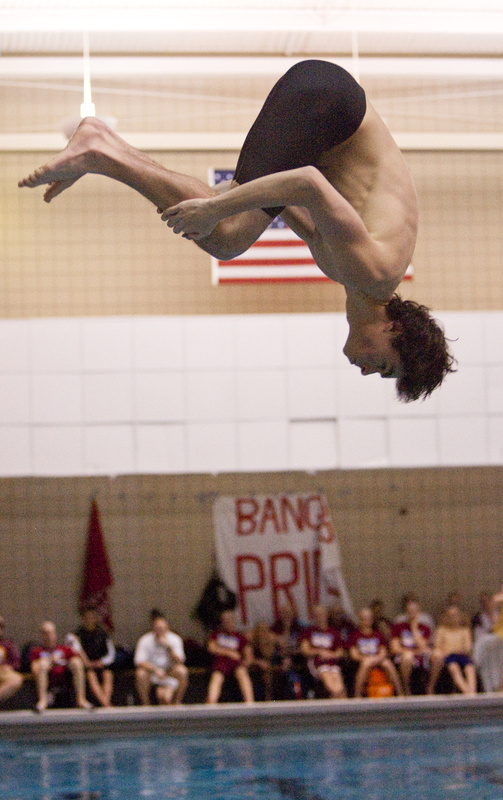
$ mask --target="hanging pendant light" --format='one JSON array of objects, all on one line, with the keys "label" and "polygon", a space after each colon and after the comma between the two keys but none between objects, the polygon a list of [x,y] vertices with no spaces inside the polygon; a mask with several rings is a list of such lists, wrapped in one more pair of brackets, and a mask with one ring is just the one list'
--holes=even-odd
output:
[{"label": "hanging pendant light", "polygon": [[[83,118],[91,116],[96,117],[95,103],[92,101],[91,84],[90,55],[89,38],[88,32],[83,32],[83,101],[80,106],[80,117],[73,117],[63,120],[61,124],[61,129],[66,138],[70,139],[79,125]],[[115,130],[118,121],[113,116],[97,116],[113,130]]]}]

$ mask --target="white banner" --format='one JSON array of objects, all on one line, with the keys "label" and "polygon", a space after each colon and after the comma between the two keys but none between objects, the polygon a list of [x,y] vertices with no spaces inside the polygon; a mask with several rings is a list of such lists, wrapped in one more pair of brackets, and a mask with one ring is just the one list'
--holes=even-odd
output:
[{"label": "white banner", "polygon": [[313,605],[320,602],[329,605],[336,601],[341,603],[347,615],[354,618],[354,614],[342,573],[339,547],[324,494],[286,494],[238,497],[219,497],[214,503],[214,520],[218,569],[223,581],[238,597],[241,627],[250,627],[259,621],[273,622],[281,605],[289,601],[294,607],[300,622],[309,623]]}]

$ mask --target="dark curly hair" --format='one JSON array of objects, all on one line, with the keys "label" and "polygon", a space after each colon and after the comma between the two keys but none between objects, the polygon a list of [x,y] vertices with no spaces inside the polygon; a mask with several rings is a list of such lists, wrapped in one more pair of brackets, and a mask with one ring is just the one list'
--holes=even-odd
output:
[{"label": "dark curly hair", "polygon": [[394,323],[393,328],[395,332],[392,342],[393,346],[399,353],[402,366],[402,374],[397,380],[396,388],[399,399],[406,402],[428,397],[443,380],[448,373],[454,372],[455,359],[449,351],[444,333],[438,322],[430,316],[428,308],[410,300],[402,300],[396,293],[386,305],[387,316]]}]

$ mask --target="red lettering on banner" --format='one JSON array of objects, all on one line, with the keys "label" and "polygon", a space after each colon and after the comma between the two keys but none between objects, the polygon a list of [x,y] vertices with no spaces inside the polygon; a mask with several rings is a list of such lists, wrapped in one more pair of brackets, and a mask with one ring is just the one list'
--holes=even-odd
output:
[{"label": "red lettering on banner", "polygon": [[275,507],[273,499],[269,497],[265,500],[259,532],[264,533],[266,525],[270,521],[272,522],[276,533],[280,533],[280,526]]},{"label": "red lettering on banner", "polygon": [[[304,550],[302,553],[302,559],[304,574],[304,580],[306,595],[306,604],[309,618],[312,614],[313,606],[319,603],[320,595],[320,577],[321,555],[319,549],[312,552]],[[311,573],[311,557],[312,555],[313,568]]]},{"label": "red lettering on banner", "polygon": [[296,497],[282,496],[278,499],[274,497],[267,497],[260,501],[255,498],[239,498],[235,500],[236,518],[236,535],[242,536],[257,533],[264,534],[270,524],[275,533],[281,534],[308,529],[319,532],[320,541],[328,543],[334,540],[334,533],[328,509],[319,494],[306,497]]},{"label": "red lettering on banner", "polygon": [[318,533],[319,541],[328,544],[335,540],[335,533],[330,516],[330,512],[324,499],[325,498],[319,498],[321,511],[320,525]]},{"label": "red lettering on banner", "polygon": [[[236,555],[236,570],[237,588],[242,624],[246,625],[249,621],[248,603],[249,593],[266,589],[270,594],[273,613],[277,618],[282,598],[290,603],[298,614],[298,607],[293,591],[296,587],[305,593],[305,599],[308,616],[311,617],[313,606],[320,602],[320,586],[321,554],[319,549],[314,551],[304,550],[298,556],[290,552],[270,554],[267,565],[262,558],[251,554]],[[286,568],[289,573],[288,578],[280,578],[279,573]]]},{"label": "red lettering on banner", "polygon": [[313,598],[313,592],[312,579],[309,560],[309,552],[304,550],[302,553],[302,557],[304,573],[304,577],[306,596],[306,602],[308,617],[312,618]]},{"label": "red lettering on banner", "polygon": [[289,528],[288,525],[288,514],[292,519],[296,527],[300,532],[304,527],[304,517],[305,513],[304,508],[304,504],[302,498],[297,498],[297,509],[294,508],[291,498],[285,496],[280,499],[281,510],[282,532],[287,532]]},{"label": "red lettering on banner", "polygon": [[[248,616],[246,604],[246,592],[264,588],[265,584],[265,574],[263,562],[259,557],[252,555],[238,555],[236,558],[236,569],[239,603],[242,623],[245,624],[248,622]],[[258,579],[256,583],[245,583],[243,571],[245,563],[256,564],[258,571]]]},{"label": "red lettering on banner", "polygon": [[[290,589],[297,584],[299,575],[297,558],[291,553],[287,552],[277,553],[270,556],[270,582],[271,586],[273,610],[276,618],[279,616],[279,610],[278,595],[282,589],[289,603],[296,609],[296,605]],[[289,561],[291,565],[291,576],[289,580],[279,581],[277,574],[277,565],[280,560],[285,561]]]},{"label": "red lettering on banner", "polygon": [[303,499],[305,511],[304,516],[304,522],[307,527],[314,531],[319,530],[321,524],[323,520],[323,514],[319,495],[314,495]]},{"label": "red lettering on banner", "polygon": [[254,533],[256,529],[256,516],[259,510],[259,503],[254,499],[249,498],[247,499],[236,499],[236,531],[237,535],[248,535]]},{"label": "red lettering on banner", "polygon": [[319,549],[315,549],[312,555],[313,559],[314,571],[314,603],[316,604],[320,602],[320,588],[321,566],[321,552]]}]

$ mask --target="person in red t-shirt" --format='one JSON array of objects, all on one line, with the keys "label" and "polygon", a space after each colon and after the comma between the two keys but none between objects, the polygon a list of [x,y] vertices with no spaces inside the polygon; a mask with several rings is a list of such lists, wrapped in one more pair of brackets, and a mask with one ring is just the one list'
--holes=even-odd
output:
[{"label": "person in red t-shirt", "polygon": [[308,661],[308,665],[311,672],[316,678],[320,680],[331,697],[336,699],[345,698],[347,694],[339,664],[340,659],[344,656],[344,650],[341,639],[337,630],[329,625],[327,608],[322,605],[316,605],[313,609],[313,617],[314,625],[306,629],[302,635],[300,646],[301,652]]},{"label": "person in red t-shirt", "polygon": [[23,678],[19,671],[20,665],[20,658],[18,650],[14,643],[3,637],[5,625],[4,617],[0,616],[0,703],[6,700],[18,691],[21,687],[23,682]]},{"label": "person in red t-shirt", "polygon": [[86,699],[85,690],[85,676],[83,662],[79,654],[70,647],[57,643],[56,627],[53,622],[45,621],[40,625],[41,645],[33,648],[30,653],[31,669],[35,679],[37,689],[38,701],[34,709],[38,712],[44,712],[50,704],[53,692],[61,689],[65,684],[70,673],[76,697],[76,703],[79,708],[91,710],[92,706]]},{"label": "person in red t-shirt", "polygon": [[373,612],[369,607],[363,607],[359,613],[359,627],[351,635],[348,643],[350,656],[359,666],[356,674],[354,695],[357,699],[362,697],[370,671],[373,667],[380,667],[392,682],[396,695],[403,696],[403,691],[397,671],[388,655],[386,640],[382,633],[373,627]]},{"label": "person in red t-shirt", "polygon": [[211,704],[217,703],[220,697],[225,678],[234,674],[238,682],[244,701],[248,703],[254,702],[253,688],[248,669],[253,657],[252,648],[247,638],[236,630],[233,610],[224,610],[220,615],[220,627],[211,633],[208,642],[208,650],[213,656],[212,671],[209,683],[206,703]]},{"label": "person in red t-shirt", "polygon": [[411,694],[410,680],[413,668],[422,668],[430,673],[425,693],[433,695],[435,686],[443,666],[443,658],[432,648],[432,630],[421,618],[421,607],[416,599],[408,599],[405,610],[405,620],[394,625],[390,645],[391,651],[398,666],[406,696]]}]

